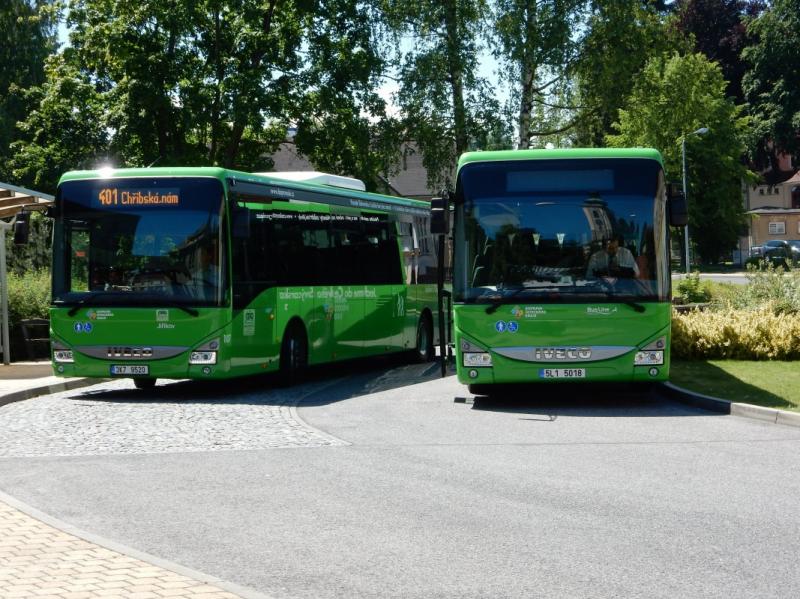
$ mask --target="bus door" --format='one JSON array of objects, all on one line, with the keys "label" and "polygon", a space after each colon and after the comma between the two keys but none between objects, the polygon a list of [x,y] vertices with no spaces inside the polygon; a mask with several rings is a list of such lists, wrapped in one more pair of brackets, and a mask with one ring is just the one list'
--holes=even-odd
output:
[{"label": "bus door", "polygon": [[384,213],[369,213],[365,212],[361,214],[362,229],[364,236],[361,256],[364,269],[364,289],[365,293],[364,310],[364,341],[366,353],[373,354],[403,349],[402,335],[406,313],[407,287],[404,283],[402,258],[398,241],[396,224]]},{"label": "bus door", "polygon": [[333,349],[335,359],[348,359],[363,356],[365,331],[364,314],[364,285],[366,274],[366,266],[361,262],[362,256],[363,235],[358,212],[335,207],[331,207],[330,233],[331,255],[336,259],[329,261],[330,271],[327,276],[333,291]]}]

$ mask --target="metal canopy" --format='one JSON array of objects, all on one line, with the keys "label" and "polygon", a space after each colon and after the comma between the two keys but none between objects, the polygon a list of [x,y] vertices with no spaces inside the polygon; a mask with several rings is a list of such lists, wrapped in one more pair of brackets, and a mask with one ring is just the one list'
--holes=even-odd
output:
[{"label": "metal canopy", "polygon": [[52,203],[54,199],[53,195],[46,194],[32,190],[0,182],[0,218],[7,218],[15,216],[23,207],[29,210],[39,210],[44,209]]},{"label": "metal canopy", "polygon": [[0,219],[12,218],[10,222],[0,220],[0,348],[2,352],[4,365],[10,364],[8,301],[8,294],[5,243],[6,230],[11,229],[14,217],[23,209],[28,210],[43,210],[53,203],[54,198],[52,195],[0,182]]}]

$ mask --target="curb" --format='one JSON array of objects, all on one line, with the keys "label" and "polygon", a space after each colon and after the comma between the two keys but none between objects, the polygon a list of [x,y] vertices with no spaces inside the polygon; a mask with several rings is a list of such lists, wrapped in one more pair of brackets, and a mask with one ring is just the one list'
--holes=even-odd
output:
[{"label": "curb", "polygon": [[60,392],[93,385],[105,382],[112,379],[94,378],[77,378],[58,383],[25,389],[9,393],[0,397],[0,407],[14,402],[21,401],[44,395]]},{"label": "curb", "polygon": [[272,596],[238,585],[192,569],[170,561],[127,546],[81,529],[42,512],[23,502],[0,491],[0,500],[31,517],[61,531],[94,544],[174,573],[205,583],[215,586],[223,590],[237,595],[243,599],[274,599]]},{"label": "curb", "polygon": [[733,402],[687,390],[665,381],[661,386],[670,397],[686,404],[722,414],[744,417],[789,426],[800,427],[800,413],[759,406],[745,403]]}]

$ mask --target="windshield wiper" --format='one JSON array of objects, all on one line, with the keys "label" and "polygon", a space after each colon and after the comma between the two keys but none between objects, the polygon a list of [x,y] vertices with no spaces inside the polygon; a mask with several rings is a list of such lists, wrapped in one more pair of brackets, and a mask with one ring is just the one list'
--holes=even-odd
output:
[{"label": "windshield wiper", "polygon": [[[95,304],[94,299],[103,296],[119,296],[119,292],[92,292],[92,294],[85,297],[78,301],[67,313],[68,316],[73,316],[84,306]],[[194,317],[199,316],[199,312],[195,309],[181,303],[165,299],[158,296],[154,301],[161,305],[179,309]]]},{"label": "windshield wiper", "polygon": [[506,303],[505,299],[506,300],[516,296],[522,292],[529,289],[534,289],[531,287],[521,286],[506,296],[502,296],[493,301],[492,305],[488,306],[485,311],[486,314],[491,314],[498,310],[500,307]]},{"label": "windshield wiper", "polygon": [[91,304],[93,299],[97,297],[105,296],[114,294],[111,292],[95,292],[77,301],[75,305],[68,311],[67,316],[74,316],[81,307]]}]

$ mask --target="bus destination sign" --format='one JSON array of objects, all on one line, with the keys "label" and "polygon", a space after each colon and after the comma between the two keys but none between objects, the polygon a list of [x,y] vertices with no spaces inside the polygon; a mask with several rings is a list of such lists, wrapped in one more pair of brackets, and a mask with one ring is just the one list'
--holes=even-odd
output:
[{"label": "bus destination sign", "polygon": [[97,200],[100,206],[110,208],[122,206],[136,207],[141,206],[178,206],[180,202],[180,190],[176,188],[121,188],[107,187],[99,189],[97,196]]}]

